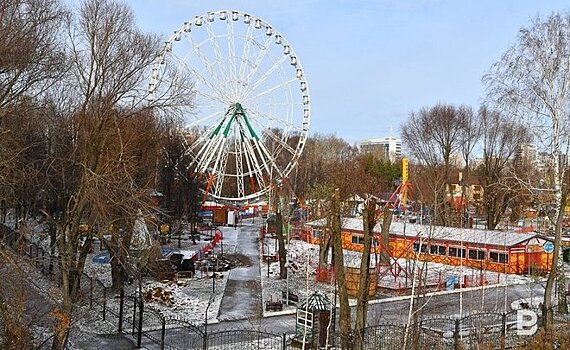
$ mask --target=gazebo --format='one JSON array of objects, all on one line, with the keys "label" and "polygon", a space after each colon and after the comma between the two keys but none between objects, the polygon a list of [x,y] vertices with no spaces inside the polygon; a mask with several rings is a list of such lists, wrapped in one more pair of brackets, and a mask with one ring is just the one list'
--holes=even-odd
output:
[{"label": "gazebo", "polygon": [[305,343],[305,347],[312,348],[322,347],[332,343],[326,339],[330,339],[333,332],[334,313],[331,321],[331,315],[334,310],[334,305],[326,295],[318,291],[314,291],[309,297],[302,301],[297,305],[296,332],[293,343],[301,346]]}]

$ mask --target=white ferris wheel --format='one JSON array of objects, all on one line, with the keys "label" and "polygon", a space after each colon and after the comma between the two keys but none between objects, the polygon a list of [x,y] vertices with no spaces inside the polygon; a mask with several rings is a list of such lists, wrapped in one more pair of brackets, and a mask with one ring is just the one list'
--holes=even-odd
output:
[{"label": "white ferris wheel", "polygon": [[[298,57],[287,40],[268,23],[258,17],[238,11],[225,10],[206,13],[184,23],[166,42],[164,49],[152,70],[149,91],[151,98],[160,98],[160,91],[175,83],[177,75],[189,75],[193,81],[195,93],[192,110],[187,116],[188,128],[188,140],[187,151],[192,157],[196,171],[208,177],[207,193],[217,199],[241,201],[255,198],[267,192],[272,184],[284,180],[295,166],[302,152],[308,133],[310,118],[310,101],[308,87],[304,72]],[[170,75],[165,72],[169,69],[175,73]]]}]

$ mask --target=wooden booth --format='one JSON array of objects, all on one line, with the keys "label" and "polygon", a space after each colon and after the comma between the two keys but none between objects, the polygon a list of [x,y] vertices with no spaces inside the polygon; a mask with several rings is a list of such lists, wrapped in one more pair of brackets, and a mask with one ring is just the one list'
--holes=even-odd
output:
[{"label": "wooden booth", "polygon": [[324,348],[327,344],[331,344],[332,330],[331,322],[334,322],[334,305],[326,295],[318,291],[316,291],[297,305],[296,326],[295,336],[293,339],[293,345],[300,348],[309,349]]}]

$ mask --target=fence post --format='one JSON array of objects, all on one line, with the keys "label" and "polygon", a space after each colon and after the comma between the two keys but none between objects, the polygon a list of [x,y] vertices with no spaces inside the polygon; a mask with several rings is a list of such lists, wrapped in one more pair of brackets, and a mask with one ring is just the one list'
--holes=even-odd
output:
[{"label": "fence post", "polygon": [[93,277],[89,277],[90,283],[90,301],[89,306],[90,310],[92,310],[93,304]]},{"label": "fence post", "polygon": [[506,337],[506,315],[503,311],[502,316],[502,325],[501,334],[500,345],[500,349],[503,350],[505,349]]},{"label": "fence post", "polygon": [[133,303],[134,305],[133,315],[132,334],[130,335],[134,336],[135,330],[136,317],[137,307],[137,302],[138,302],[136,298],[135,298]]},{"label": "fence post", "polygon": [[51,277],[53,270],[53,263],[52,256],[50,253],[48,256],[49,263],[48,261],[48,275]]},{"label": "fence post", "polygon": [[282,350],[286,350],[286,333],[283,333],[282,336]]},{"label": "fence post", "polygon": [[456,350],[460,350],[459,336],[460,330],[460,320],[458,319],[455,320],[454,335],[454,349]]},{"label": "fence post", "polygon": [[165,342],[165,332],[166,322],[165,318],[162,318],[161,338],[160,343],[160,350],[164,350]]},{"label": "fence post", "polygon": [[62,280],[63,276],[61,272],[61,257],[58,256],[57,259],[57,265],[58,269],[57,273],[54,273],[55,278],[57,278],[58,283],[58,287],[61,287],[63,282]]},{"label": "fence post", "polygon": [[121,288],[120,293],[119,316],[118,334],[122,333],[123,323],[123,318],[124,300],[124,290],[125,289]]},{"label": "fence post", "polygon": [[42,248],[41,250],[42,256],[42,270],[41,268],[42,274],[46,275],[45,270],[45,252]]},{"label": "fence post", "polygon": [[204,329],[203,344],[203,350],[207,350],[208,346],[208,335],[207,318],[206,320]]},{"label": "fence post", "polygon": [[144,305],[142,297],[139,300],[139,311],[138,328],[137,343],[137,347],[140,348],[141,347],[142,339],[142,327],[143,315],[143,311]]},{"label": "fence post", "polygon": [[104,285],[103,287],[103,320],[106,320],[106,289],[107,289]]}]

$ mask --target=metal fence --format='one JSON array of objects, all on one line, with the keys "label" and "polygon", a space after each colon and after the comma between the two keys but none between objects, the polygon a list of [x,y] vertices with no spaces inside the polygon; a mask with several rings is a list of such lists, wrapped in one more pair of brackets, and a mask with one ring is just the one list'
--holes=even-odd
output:
[{"label": "metal fence", "polygon": [[[421,319],[409,325],[401,324],[381,324],[368,327],[359,333],[354,333],[343,339],[340,333],[331,334],[325,347],[329,349],[368,350],[384,349],[389,350],[411,349],[416,350],[512,349],[526,342],[531,338],[517,333],[517,310],[507,313],[495,313],[487,312],[471,314],[462,318],[441,317]],[[294,335],[270,333],[257,329],[240,329],[208,331],[207,326],[194,324],[184,319],[164,317],[161,313],[153,309],[134,297],[128,297],[129,303],[133,308],[130,312],[132,325],[131,334],[140,347],[143,341],[155,344],[157,349],[194,349],[198,350],[255,349],[280,349],[285,350],[297,348],[303,343],[303,339]],[[313,344],[312,339],[304,344],[306,349],[318,348],[324,344]],[[570,318],[558,316],[558,322],[569,322]],[[538,324],[541,324],[540,313],[538,313]]]},{"label": "metal fence", "polygon": [[60,278],[58,257],[53,255],[44,249],[38,244],[29,240],[18,231],[13,230],[4,225],[0,225],[0,231],[1,243],[15,252],[21,255],[25,255],[32,260],[32,264],[43,274],[49,277],[60,285],[61,281]]}]

